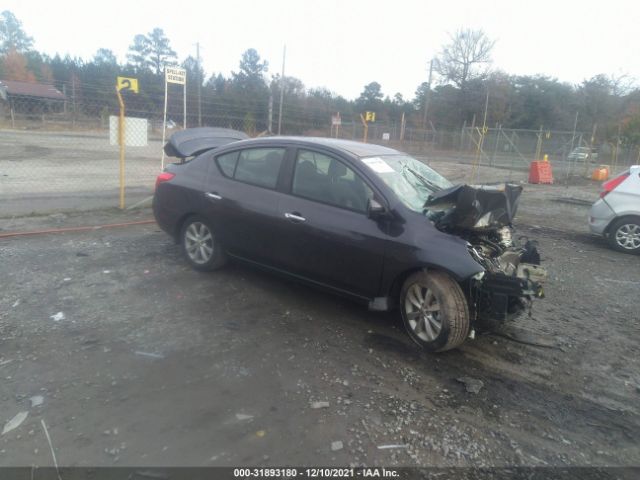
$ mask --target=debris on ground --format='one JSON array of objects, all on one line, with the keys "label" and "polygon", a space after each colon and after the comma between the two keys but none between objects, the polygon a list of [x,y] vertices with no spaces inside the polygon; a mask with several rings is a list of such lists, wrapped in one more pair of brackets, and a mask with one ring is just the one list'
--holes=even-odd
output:
[{"label": "debris on ground", "polygon": [[390,444],[388,445],[380,445],[377,447],[379,450],[392,449],[404,449],[408,448],[408,445],[406,444]]},{"label": "debris on ground", "polygon": [[31,397],[30,396],[31,407],[33,408],[42,405],[44,401],[44,397],[41,395],[35,395]]},{"label": "debris on ground", "polygon": [[133,352],[137,355],[148,357],[150,358],[163,359],[165,358],[164,355],[151,352],[137,351]]},{"label": "debris on ground", "polygon": [[12,308],[16,308],[20,303],[20,299],[18,299],[12,304]]},{"label": "debris on ground", "polygon": [[338,451],[342,449],[343,449],[343,442],[341,441],[333,441],[331,444],[331,450],[334,451]]},{"label": "debris on ground", "polygon": [[249,420],[254,418],[253,415],[244,414],[240,413],[236,413],[236,419],[240,421]]},{"label": "debris on ground", "polygon": [[1,435],[8,433],[13,430],[20,426],[28,416],[28,411],[22,411],[17,414],[10,420],[5,424]]},{"label": "debris on ground", "polygon": [[311,408],[314,409],[328,408],[330,407],[330,403],[327,401],[316,401],[311,403]]},{"label": "debris on ground", "polygon": [[55,314],[50,316],[51,319],[55,322],[62,321],[60,320],[65,320],[65,314],[61,311],[62,312],[58,312]]},{"label": "debris on ground", "polygon": [[492,332],[491,335],[498,336],[519,343],[532,346],[546,348],[552,348],[561,349],[553,339],[539,335],[521,328],[503,328],[503,329]]},{"label": "debris on ground", "polygon": [[465,376],[463,377],[457,378],[457,381],[462,383],[465,385],[467,392],[477,394],[483,388],[484,384],[481,380],[470,377]]}]

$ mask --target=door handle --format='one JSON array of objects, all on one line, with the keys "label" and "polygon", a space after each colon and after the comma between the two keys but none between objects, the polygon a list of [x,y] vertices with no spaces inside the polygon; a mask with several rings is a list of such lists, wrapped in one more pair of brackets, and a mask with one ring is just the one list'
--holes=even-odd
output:
[{"label": "door handle", "polygon": [[284,214],[285,218],[286,218],[294,222],[302,222],[306,221],[306,218],[294,213],[286,213]]},{"label": "door handle", "polygon": [[210,192],[206,192],[205,195],[208,198],[216,200],[221,200],[222,198],[221,196],[216,193]]}]

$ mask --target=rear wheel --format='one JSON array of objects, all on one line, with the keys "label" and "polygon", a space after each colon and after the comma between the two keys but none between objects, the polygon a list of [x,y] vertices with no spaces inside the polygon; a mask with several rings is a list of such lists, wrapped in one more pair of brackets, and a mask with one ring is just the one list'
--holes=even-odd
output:
[{"label": "rear wheel", "polygon": [[626,217],[615,221],[609,230],[608,241],[612,248],[619,251],[627,253],[640,253],[640,218],[636,217]]},{"label": "rear wheel", "polygon": [[468,305],[464,295],[458,283],[445,273],[434,271],[420,271],[408,277],[403,286],[400,297],[400,307],[404,325],[410,337],[423,348],[430,351],[443,351],[455,348],[462,344],[468,336],[470,326]]},{"label": "rear wheel", "polygon": [[223,266],[226,262],[226,258],[209,222],[205,219],[199,216],[192,216],[185,221],[181,231],[181,246],[187,260],[193,268],[202,271],[209,271],[217,269]]}]

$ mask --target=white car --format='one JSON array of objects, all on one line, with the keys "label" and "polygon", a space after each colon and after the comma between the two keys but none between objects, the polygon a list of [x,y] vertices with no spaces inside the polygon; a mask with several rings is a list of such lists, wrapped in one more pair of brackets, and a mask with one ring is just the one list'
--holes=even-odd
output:
[{"label": "white car", "polygon": [[640,253],[640,165],[634,165],[624,172],[603,184],[603,190],[600,195],[600,199],[591,206],[589,221],[590,230],[594,233],[604,235],[613,249],[628,253]]},{"label": "white car", "polygon": [[583,161],[588,159],[591,160],[595,160],[598,158],[598,154],[596,150],[588,147],[577,147],[571,151],[571,152],[568,156],[568,160],[578,160]]}]

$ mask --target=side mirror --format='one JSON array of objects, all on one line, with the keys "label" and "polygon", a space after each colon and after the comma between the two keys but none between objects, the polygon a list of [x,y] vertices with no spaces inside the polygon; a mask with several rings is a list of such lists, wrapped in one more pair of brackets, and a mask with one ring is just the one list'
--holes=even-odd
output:
[{"label": "side mirror", "polygon": [[379,202],[372,198],[368,199],[367,206],[367,214],[368,218],[375,219],[385,218],[388,214],[387,209]]}]

